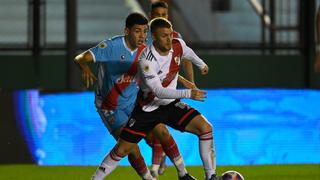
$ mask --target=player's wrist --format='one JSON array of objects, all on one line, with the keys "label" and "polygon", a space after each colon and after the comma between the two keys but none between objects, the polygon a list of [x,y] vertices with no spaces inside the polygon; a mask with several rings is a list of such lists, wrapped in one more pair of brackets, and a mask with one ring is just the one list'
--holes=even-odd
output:
[{"label": "player's wrist", "polygon": [[186,94],[186,98],[189,98],[189,100],[192,96],[192,90],[191,89],[187,89],[185,90]]}]

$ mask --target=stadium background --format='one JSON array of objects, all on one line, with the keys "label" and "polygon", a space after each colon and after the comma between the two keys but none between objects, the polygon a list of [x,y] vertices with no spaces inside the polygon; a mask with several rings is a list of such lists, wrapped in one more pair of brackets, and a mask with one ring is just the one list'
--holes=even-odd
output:
[{"label": "stadium background", "polygon": [[[200,76],[195,68],[196,85],[209,91],[208,100],[204,103],[186,101],[199,109],[214,125],[218,166],[232,165],[238,167],[249,165],[312,164],[315,169],[320,171],[320,75],[313,72],[315,42],[315,32],[314,25],[316,8],[320,1],[312,0],[203,0],[199,1],[195,0],[171,0],[169,1],[171,19],[175,28],[187,42],[209,65],[211,71],[207,77]],[[134,11],[142,12],[148,15],[150,1],[144,0],[67,0],[0,0],[0,131],[0,163],[2,168],[9,164],[63,165],[76,166],[97,165],[115,143],[94,110],[92,90],[85,90],[80,81],[80,72],[71,60],[76,54],[94,45],[103,39],[123,32],[124,20],[127,14]],[[171,130],[188,165],[200,166],[201,162],[198,154],[196,137]],[[150,149],[142,141],[141,145],[146,161],[150,164]],[[129,165],[125,159],[120,165]],[[259,11],[260,4],[263,11]]]}]

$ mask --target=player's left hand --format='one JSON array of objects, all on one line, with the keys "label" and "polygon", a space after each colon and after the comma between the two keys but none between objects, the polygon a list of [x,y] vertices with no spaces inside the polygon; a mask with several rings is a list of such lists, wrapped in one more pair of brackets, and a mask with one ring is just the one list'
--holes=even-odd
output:
[{"label": "player's left hand", "polygon": [[87,88],[88,88],[92,85],[93,85],[95,80],[97,80],[97,79],[94,74],[93,74],[88,66],[84,66],[82,69],[82,78],[84,83]]},{"label": "player's left hand", "polygon": [[191,99],[203,102],[205,98],[206,99],[207,98],[206,93],[207,95],[207,92],[196,88],[197,89],[192,89],[191,92]]},{"label": "player's left hand", "polygon": [[209,67],[207,65],[201,69],[201,74],[203,75],[207,75],[209,71]]}]

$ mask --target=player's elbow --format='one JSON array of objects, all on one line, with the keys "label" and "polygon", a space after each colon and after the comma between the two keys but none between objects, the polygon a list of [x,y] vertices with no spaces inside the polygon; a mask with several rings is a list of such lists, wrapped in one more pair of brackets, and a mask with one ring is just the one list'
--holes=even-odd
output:
[{"label": "player's elbow", "polygon": [[74,63],[79,64],[79,59],[80,59],[78,54],[73,60]]},{"label": "player's elbow", "polygon": [[93,58],[90,52],[88,51],[86,51],[78,55],[74,58],[74,61],[79,64],[87,63],[93,61]]},{"label": "player's elbow", "polygon": [[74,59],[74,62],[78,64],[79,64],[82,58],[83,58],[82,54],[77,55]]}]

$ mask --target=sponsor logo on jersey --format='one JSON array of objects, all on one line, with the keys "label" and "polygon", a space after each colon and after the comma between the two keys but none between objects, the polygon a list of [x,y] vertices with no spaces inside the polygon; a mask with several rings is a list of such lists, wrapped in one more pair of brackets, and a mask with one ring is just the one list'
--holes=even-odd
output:
[{"label": "sponsor logo on jersey", "polygon": [[125,83],[129,83],[134,82],[136,81],[134,76],[125,75],[121,75],[116,81],[117,84]]},{"label": "sponsor logo on jersey", "polygon": [[145,76],[146,81],[147,80],[150,80],[156,77],[153,75],[148,75],[150,76]]},{"label": "sponsor logo on jersey", "polygon": [[102,43],[99,43],[98,47],[101,49],[103,49],[107,47],[107,44],[104,42],[100,42]]},{"label": "sponsor logo on jersey", "polygon": [[135,124],[136,120],[132,118],[131,118],[128,123],[129,127],[131,127]]}]

